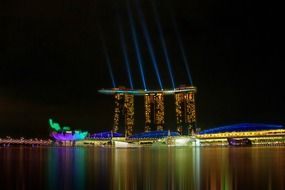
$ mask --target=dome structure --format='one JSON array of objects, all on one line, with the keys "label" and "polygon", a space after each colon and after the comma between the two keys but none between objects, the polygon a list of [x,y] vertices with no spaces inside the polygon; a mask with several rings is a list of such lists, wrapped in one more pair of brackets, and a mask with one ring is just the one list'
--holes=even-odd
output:
[{"label": "dome structure", "polygon": [[148,131],[150,132],[146,132],[133,135],[128,138],[161,138],[169,136],[177,136],[181,135],[177,132],[163,131]]},{"label": "dome structure", "polygon": [[121,137],[125,136],[121,133],[114,132],[108,131],[107,132],[103,132],[95,133],[91,135],[90,134],[90,138],[97,139],[95,138],[101,139],[108,138],[117,137]]},{"label": "dome structure", "polygon": [[267,124],[253,123],[239,123],[241,124],[236,124],[223,126],[215,128],[207,129],[200,132],[198,133],[201,134],[213,134],[217,133],[234,132],[241,132],[252,131],[269,130],[284,129],[282,125]]}]

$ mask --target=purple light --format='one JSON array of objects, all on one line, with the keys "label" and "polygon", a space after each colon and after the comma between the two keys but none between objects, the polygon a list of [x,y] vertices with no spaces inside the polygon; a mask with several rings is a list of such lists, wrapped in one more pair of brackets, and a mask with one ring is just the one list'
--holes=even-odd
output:
[{"label": "purple light", "polygon": [[61,141],[70,141],[81,140],[85,139],[86,135],[87,137],[88,132],[79,132],[77,131],[73,133],[62,133],[52,132],[51,134],[54,139]]}]

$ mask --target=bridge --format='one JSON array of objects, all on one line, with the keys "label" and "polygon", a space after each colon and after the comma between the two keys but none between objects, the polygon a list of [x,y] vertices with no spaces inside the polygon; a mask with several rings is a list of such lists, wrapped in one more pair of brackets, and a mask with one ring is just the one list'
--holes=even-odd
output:
[{"label": "bridge", "polygon": [[50,139],[46,140],[40,139],[34,138],[36,139],[25,139],[23,138],[15,139],[8,137],[1,139],[0,137],[0,146],[7,147],[5,146],[15,145],[19,145],[36,146],[46,146],[51,145],[52,141]]}]

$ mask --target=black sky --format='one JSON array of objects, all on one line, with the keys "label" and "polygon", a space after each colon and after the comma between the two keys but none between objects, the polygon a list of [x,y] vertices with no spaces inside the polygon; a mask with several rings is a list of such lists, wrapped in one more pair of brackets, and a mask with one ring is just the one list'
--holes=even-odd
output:
[{"label": "black sky", "polygon": [[[111,81],[108,72],[98,28],[102,28],[103,33],[110,55],[117,83],[128,87],[126,70],[124,66],[116,18],[117,14],[121,16],[131,63],[136,88],[142,88],[141,82],[132,44],[126,6],[128,2],[133,12],[146,69],[148,86],[154,89],[158,86],[146,47],[135,6],[135,0],[47,0],[11,1],[5,0],[0,3],[0,136],[10,135],[19,136],[48,136],[47,118],[52,117],[61,123],[93,132],[111,129],[113,106],[112,97],[98,94],[97,90],[104,87],[111,87]],[[182,0],[155,0],[163,29],[177,84],[187,84],[187,79],[170,16],[172,12],[177,23],[189,62],[194,84],[198,88],[197,101],[198,126],[203,129],[220,125],[242,122],[255,122],[285,124],[284,86],[281,50],[283,36],[281,10],[271,2],[205,0],[200,1]],[[139,0],[150,32],[165,88],[171,87],[165,63],[163,58],[152,10],[150,0]],[[173,110],[168,112],[168,123],[166,128],[175,129]],[[136,131],[143,131],[143,119],[138,117]],[[142,113],[142,101],[138,100],[137,109]],[[171,98],[167,99],[168,104],[172,103]],[[173,108],[173,104],[166,107]]]}]

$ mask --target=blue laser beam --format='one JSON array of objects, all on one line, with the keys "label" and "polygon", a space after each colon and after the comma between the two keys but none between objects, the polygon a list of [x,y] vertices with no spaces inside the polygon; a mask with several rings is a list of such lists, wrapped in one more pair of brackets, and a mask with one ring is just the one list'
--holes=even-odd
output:
[{"label": "blue laser beam", "polygon": [[124,57],[124,62],[127,69],[127,72],[130,85],[131,89],[133,89],[133,83],[131,70],[129,61],[127,49],[126,44],[124,33],[122,26],[122,24],[119,14],[117,18],[117,19],[119,31],[120,37],[120,41]]},{"label": "blue laser beam", "polygon": [[115,88],[116,87],[115,78],[113,73],[112,66],[110,58],[106,45],[104,38],[101,31],[101,28],[99,28],[100,34],[100,38],[102,42],[103,50],[104,54],[108,69],[109,73],[112,83],[113,88]]},{"label": "blue laser beam", "polygon": [[127,3],[128,16],[129,18],[131,30],[132,38],[135,49],[137,62],[139,66],[140,72],[141,77],[144,89],[147,90],[147,87],[145,77],[143,66],[143,63],[140,51],[140,48],[136,32],[133,16],[131,11],[130,8],[129,4]]},{"label": "blue laser beam", "polygon": [[154,1],[150,1],[152,2],[152,7],[154,14],[154,16],[157,27],[159,34],[160,43],[161,43],[164,56],[165,61],[167,65],[168,70],[170,77],[173,90],[175,87],[174,77],[169,56],[167,48],[165,41],[164,35],[162,29],[158,13]]},{"label": "blue laser beam", "polygon": [[116,85],[113,72],[112,69],[110,58],[107,52],[106,51],[105,55],[108,68],[110,77],[111,77],[111,79],[113,87],[114,89],[116,86]]},{"label": "blue laser beam", "polygon": [[193,85],[193,83],[190,71],[189,64],[189,63],[187,59],[183,44],[181,38],[180,34],[178,30],[177,24],[173,16],[173,14],[171,14],[171,18],[174,28],[175,33],[178,43],[179,48],[181,52],[183,61],[187,74],[187,75],[190,85]]},{"label": "blue laser beam", "polygon": [[148,31],[147,27],[142,10],[141,9],[138,0],[136,0],[136,4],[137,10],[139,16],[140,22],[146,42],[148,51],[149,52],[152,63],[153,66],[156,74],[156,77],[158,81],[160,88],[163,89],[163,86],[159,71],[155,56],[154,51],[152,45],[151,38]]}]

